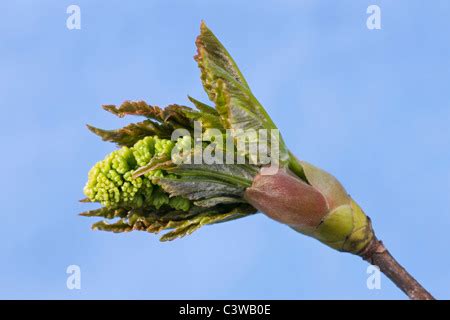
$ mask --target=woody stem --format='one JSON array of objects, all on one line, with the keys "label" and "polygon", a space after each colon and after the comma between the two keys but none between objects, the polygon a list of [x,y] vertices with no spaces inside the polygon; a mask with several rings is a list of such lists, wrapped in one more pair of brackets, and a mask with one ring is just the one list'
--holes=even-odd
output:
[{"label": "woody stem", "polygon": [[382,272],[402,290],[411,300],[434,300],[433,296],[416,280],[398,263],[385,247],[381,241],[374,237],[374,238],[364,251],[359,255],[365,260],[371,264],[378,266]]}]

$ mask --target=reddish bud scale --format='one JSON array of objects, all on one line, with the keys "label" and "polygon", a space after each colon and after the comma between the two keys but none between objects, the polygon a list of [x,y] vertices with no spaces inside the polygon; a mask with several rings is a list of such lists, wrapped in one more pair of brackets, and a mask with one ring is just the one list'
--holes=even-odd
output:
[{"label": "reddish bud scale", "polygon": [[341,251],[345,251],[357,254],[363,250],[373,238],[374,234],[371,227],[370,220],[361,209],[351,198],[336,178],[326,172],[307,163],[298,161],[302,168],[307,181],[301,179],[287,169],[280,169],[275,175],[266,175],[258,174],[253,181],[252,186],[246,189],[244,197],[253,206],[274,220],[287,225],[299,232],[315,238],[333,248]]},{"label": "reddish bud scale", "polygon": [[271,218],[281,223],[286,224],[294,228],[310,227],[313,228],[317,227],[329,211],[328,205],[323,195],[317,190],[285,170],[279,170],[275,175],[257,175],[254,180],[252,186],[245,191],[245,198],[248,202]]}]

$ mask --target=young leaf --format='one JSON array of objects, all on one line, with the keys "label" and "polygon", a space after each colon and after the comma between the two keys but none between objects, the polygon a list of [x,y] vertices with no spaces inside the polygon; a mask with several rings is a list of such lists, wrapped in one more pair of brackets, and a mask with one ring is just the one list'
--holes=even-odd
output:
[{"label": "young leaf", "polygon": [[103,141],[113,142],[120,146],[126,146],[131,147],[138,141],[142,139],[147,136],[152,136],[156,135],[162,138],[170,138],[172,130],[165,125],[161,125],[157,123],[150,120],[146,120],[141,122],[136,123],[132,123],[122,128],[113,130],[106,130],[87,125],[88,129],[95,134],[101,137]]},{"label": "young leaf", "polygon": [[[214,102],[217,110],[221,116],[224,126],[232,130],[235,136],[240,135],[240,130],[276,129],[275,125],[265,110],[252,93],[245,79],[236,64],[227,51],[213,33],[212,33],[202,21],[201,28],[201,32],[196,41],[197,51],[195,58],[201,70],[201,79],[205,90],[209,96],[210,100]],[[279,139],[280,155],[280,159],[282,163],[288,162],[288,151],[280,135]]]}]

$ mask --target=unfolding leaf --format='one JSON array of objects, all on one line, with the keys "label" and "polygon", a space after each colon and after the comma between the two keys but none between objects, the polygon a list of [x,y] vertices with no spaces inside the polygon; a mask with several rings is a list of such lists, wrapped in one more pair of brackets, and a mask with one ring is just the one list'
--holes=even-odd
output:
[{"label": "unfolding leaf", "polygon": [[166,123],[172,125],[172,128],[184,127],[182,128],[192,127],[192,123],[188,117],[186,117],[185,112],[193,110],[190,107],[173,104],[163,108],[156,106],[152,106],[143,101],[126,101],[117,108],[115,105],[104,105],[103,108],[108,111],[120,117],[124,117],[126,115],[131,115],[144,116],[162,123]]},{"label": "unfolding leaf", "polygon": [[123,218],[127,216],[128,210],[124,208],[115,208],[103,207],[101,208],[92,210],[80,213],[81,216],[92,217],[102,217],[106,218],[111,219],[119,217]]},{"label": "unfolding leaf", "polygon": [[154,115],[161,113],[161,109],[156,106],[152,106],[148,105],[145,101],[125,101],[118,108],[114,105],[103,105],[102,107],[107,111],[111,112],[117,116],[122,117],[129,115],[144,116],[150,118],[154,118]]},{"label": "unfolding leaf", "polygon": [[126,210],[119,213],[112,214],[110,209],[102,208],[83,215],[92,216],[100,216],[111,219],[118,217],[122,218],[112,223],[104,220],[93,224],[92,228],[96,230],[115,232],[128,232],[133,230],[146,231],[152,233],[158,233],[164,230],[174,229],[162,237],[160,241],[169,241],[190,234],[202,226],[209,224],[218,223],[240,218],[256,213],[256,209],[245,203],[222,203],[211,207],[204,207],[194,206],[187,212],[170,209],[167,207],[159,209],[153,208],[144,208],[131,210],[126,213]]},{"label": "unfolding leaf", "polygon": [[212,115],[219,116],[219,114],[216,109],[202,102],[201,102],[190,96],[188,96],[188,99],[195,105],[197,109],[204,113],[207,113]]},{"label": "unfolding leaf", "polygon": [[192,120],[200,122],[203,130],[211,128],[217,129],[224,132],[224,128],[221,121],[220,117],[217,115],[212,114],[204,112],[199,112],[194,110],[192,111],[186,111],[185,114],[188,118],[192,119]]},{"label": "unfolding leaf", "polygon": [[172,196],[181,196],[191,200],[196,200],[221,196],[242,196],[244,191],[244,187],[239,187],[228,183],[212,179],[207,179],[207,178],[191,176],[191,177],[175,179],[165,178],[161,178],[157,180],[157,184],[161,186],[164,190]]},{"label": "unfolding leaf", "polygon": [[128,232],[132,230],[132,227],[122,219],[120,219],[120,220],[114,223],[109,224],[108,222],[104,221],[100,221],[92,225],[92,229],[95,230],[110,231],[116,233],[124,232]]},{"label": "unfolding leaf", "polygon": [[232,204],[241,203],[245,203],[247,202],[243,199],[239,197],[213,197],[215,198],[210,198],[202,200],[194,201],[194,205],[202,207],[212,207],[221,204]]},{"label": "unfolding leaf", "polygon": [[247,205],[244,205],[239,207],[235,208],[228,212],[217,214],[204,213],[194,217],[193,219],[186,221],[180,225],[172,231],[165,234],[161,239],[161,241],[170,241],[190,234],[202,226],[212,224],[224,222],[244,217],[248,215],[256,212],[255,209]]},{"label": "unfolding leaf", "polygon": [[152,136],[156,135],[162,138],[170,138],[171,134],[171,128],[154,122],[150,120],[146,120],[141,122],[136,123],[132,123],[122,128],[113,130],[106,130],[87,125],[89,130],[102,138],[102,140],[116,143],[120,146],[126,146],[131,147],[138,141],[142,139],[147,136]]},{"label": "unfolding leaf", "polygon": [[242,164],[182,164],[167,170],[180,176],[191,177],[193,176],[198,178],[202,177],[208,180],[214,179],[215,180],[228,183],[245,188],[250,186],[254,177],[258,173],[258,169],[254,166]]},{"label": "unfolding leaf", "polygon": [[[227,51],[213,33],[212,33],[202,21],[201,28],[201,32],[196,41],[197,49],[197,54],[195,58],[201,70],[201,79],[205,90],[209,96],[210,100],[214,102],[217,110],[221,116],[224,127],[231,129],[236,138],[240,135],[240,131],[266,129],[276,129],[275,125],[265,110],[252,93],[236,64]],[[288,161],[288,151],[280,135],[278,139],[280,163],[284,163]]]}]

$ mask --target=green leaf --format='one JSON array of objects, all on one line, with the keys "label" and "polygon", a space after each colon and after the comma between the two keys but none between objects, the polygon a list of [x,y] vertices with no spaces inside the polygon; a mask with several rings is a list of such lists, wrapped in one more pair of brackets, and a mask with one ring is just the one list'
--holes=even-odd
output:
[{"label": "green leaf", "polygon": [[245,188],[251,186],[253,179],[258,173],[258,168],[249,165],[241,164],[190,164],[183,164],[166,170],[179,176],[188,177],[196,176],[197,178],[202,177],[206,179],[214,179],[219,181],[228,183]]},{"label": "green leaf", "polygon": [[247,205],[243,205],[228,212],[218,214],[204,213],[197,216],[180,224],[172,231],[165,234],[160,240],[163,241],[170,241],[190,234],[202,226],[211,224],[220,223],[244,217],[248,215],[257,212],[253,208]]},{"label": "green leaf", "polygon": [[241,203],[245,203],[247,202],[243,199],[238,197],[213,197],[215,198],[211,198],[203,200],[194,201],[194,205],[202,207],[212,207],[221,204],[230,204]]},{"label": "green leaf", "polygon": [[130,210],[125,217],[122,212],[120,215],[114,215],[100,214],[100,212],[106,212],[110,209],[102,208],[97,213],[93,213],[88,216],[102,216],[109,218],[121,217],[121,219],[111,223],[104,220],[93,224],[92,228],[95,230],[108,231],[117,233],[122,232],[128,232],[133,230],[144,231],[152,233],[158,233],[164,230],[174,230],[162,236],[161,241],[167,241],[182,237],[190,234],[199,228],[205,225],[224,222],[244,217],[256,213],[256,209],[245,203],[221,204],[209,208],[201,207],[193,207],[187,212],[171,209],[167,210],[163,208],[159,209],[153,209],[149,208],[136,210]]},{"label": "green leaf", "polygon": [[197,200],[223,196],[231,196],[242,197],[245,189],[232,184],[212,179],[209,179],[201,177],[190,176],[190,177],[176,179],[166,178],[161,178],[157,179],[157,184],[161,186],[164,190],[172,196],[181,196],[191,200]]},{"label": "green leaf", "polygon": [[167,172],[175,174],[178,178],[161,178],[157,179],[156,183],[172,196],[182,196],[191,200],[197,200],[226,197],[227,198],[242,198],[244,190],[251,185],[254,177],[258,173],[257,168],[248,165],[224,164],[213,164],[209,165],[203,164],[181,164],[181,165],[166,169]]},{"label": "green leaf", "polygon": [[[265,110],[252,93],[245,79],[236,64],[227,51],[213,33],[212,33],[202,21],[201,28],[201,32],[196,41],[197,49],[197,54],[195,57],[201,71],[201,79],[205,90],[209,96],[210,100],[214,102],[217,110],[221,116],[224,127],[231,129],[236,138],[239,134],[240,130],[276,129],[275,125]],[[282,163],[286,163],[289,159],[288,152],[283,140],[280,135],[279,139],[280,155],[280,159]]]},{"label": "green leaf", "polygon": [[219,114],[217,111],[217,110],[210,106],[197,100],[190,96],[188,96],[188,98],[196,107],[199,110],[203,113],[205,113],[210,114],[215,116],[219,116]]},{"label": "green leaf", "polygon": [[206,129],[211,128],[217,129],[223,132],[224,130],[220,117],[216,115],[204,112],[200,112],[196,111],[192,110],[194,111],[186,111],[185,114],[187,117],[195,121],[197,121],[201,123],[203,131]]}]

